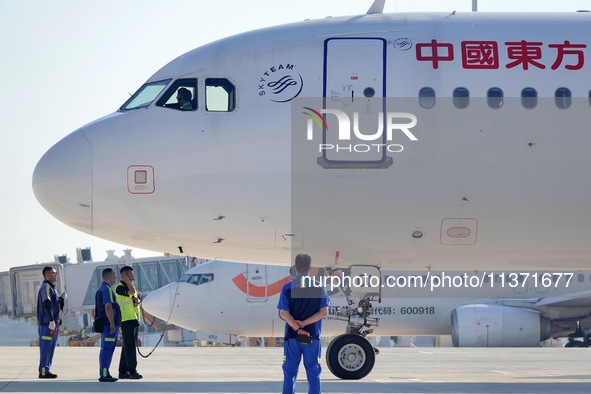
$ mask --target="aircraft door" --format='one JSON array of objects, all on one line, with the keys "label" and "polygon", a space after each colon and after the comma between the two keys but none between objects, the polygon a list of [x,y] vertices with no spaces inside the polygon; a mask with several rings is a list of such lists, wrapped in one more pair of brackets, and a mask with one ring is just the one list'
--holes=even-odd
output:
[{"label": "aircraft door", "polygon": [[[328,149],[323,149],[321,161],[329,167],[347,165],[354,167],[378,166],[385,163],[388,158],[386,149],[376,146],[387,143],[385,127],[386,67],[386,54],[387,42],[382,38],[330,38],[325,40],[324,55],[323,108],[344,111],[348,116],[350,124],[350,140],[342,138],[340,127],[344,126],[334,114],[324,114],[328,128],[323,134],[323,142]],[[379,133],[380,121],[384,131]],[[357,126],[358,133],[354,132]],[[358,117],[356,123],[354,116]],[[360,139],[359,134],[364,134]]]},{"label": "aircraft door", "polygon": [[267,265],[247,264],[246,281],[246,298],[248,302],[266,302],[269,296],[268,292],[267,273]]}]

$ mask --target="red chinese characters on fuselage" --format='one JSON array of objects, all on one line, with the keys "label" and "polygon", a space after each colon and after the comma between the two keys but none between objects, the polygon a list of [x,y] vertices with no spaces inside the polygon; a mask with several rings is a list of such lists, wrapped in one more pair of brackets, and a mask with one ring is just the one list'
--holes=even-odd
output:
[{"label": "red chinese characters on fuselage", "polygon": [[[567,70],[579,70],[583,68],[585,59],[583,50],[588,45],[572,43],[568,40],[558,44],[554,43],[546,45],[552,52],[542,52],[545,47],[543,42],[521,40],[519,41],[510,41],[500,44],[495,41],[462,41],[460,45],[462,65],[463,69],[497,69],[501,66],[499,53],[504,44],[508,62],[503,66],[508,69],[515,68],[524,70],[535,69],[546,69],[545,62],[553,61],[550,67],[551,70],[556,70],[562,67]],[[420,43],[416,44],[416,60],[431,62],[433,69],[438,69],[441,62],[450,62],[455,60],[454,45],[450,43],[444,43],[433,39],[429,42]]]}]

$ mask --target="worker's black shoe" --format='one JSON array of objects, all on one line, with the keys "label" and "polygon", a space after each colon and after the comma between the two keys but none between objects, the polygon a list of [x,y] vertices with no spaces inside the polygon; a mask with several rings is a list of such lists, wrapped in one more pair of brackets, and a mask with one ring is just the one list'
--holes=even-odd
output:
[{"label": "worker's black shoe", "polygon": [[45,374],[39,374],[39,378],[42,379],[54,379],[58,377],[59,376],[50,372],[46,372]]},{"label": "worker's black shoe", "polygon": [[128,372],[124,372],[126,373],[119,373],[118,378],[121,379],[130,379],[130,373]]},{"label": "worker's black shoe", "polygon": [[98,378],[99,382],[115,382],[119,379],[113,377],[109,375],[110,376],[102,377]]},{"label": "worker's black shoe", "polygon": [[129,374],[129,379],[133,379],[137,380],[138,379],[142,379],[143,377],[142,375],[136,372],[134,373]]}]

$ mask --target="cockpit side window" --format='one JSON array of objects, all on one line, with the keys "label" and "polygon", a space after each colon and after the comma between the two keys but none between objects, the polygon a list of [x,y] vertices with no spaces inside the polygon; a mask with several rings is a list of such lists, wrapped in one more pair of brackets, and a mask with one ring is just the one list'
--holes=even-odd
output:
[{"label": "cockpit side window", "polygon": [[205,82],[206,92],[205,90],[206,100],[206,110],[209,112],[232,112],[235,108],[235,87],[227,78],[207,78]]},{"label": "cockpit side window", "polygon": [[181,282],[185,282],[190,283],[195,285],[199,285],[210,282],[214,280],[214,274],[212,273],[206,273],[202,274],[183,274],[179,280]]},{"label": "cockpit side window", "polygon": [[163,80],[154,82],[146,83],[123,104],[119,110],[124,111],[135,109],[148,107],[153,101],[162,91],[170,81],[170,79]]},{"label": "cockpit side window", "polygon": [[213,281],[214,277],[213,273],[205,273],[207,274],[202,274],[201,278],[199,282],[199,284],[202,284],[207,283]]},{"label": "cockpit side window", "polygon": [[197,108],[197,78],[188,78],[186,79],[180,79],[176,80],[159,100],[156,105],[162,107],[174,109],[182,111],[195,111]]}]

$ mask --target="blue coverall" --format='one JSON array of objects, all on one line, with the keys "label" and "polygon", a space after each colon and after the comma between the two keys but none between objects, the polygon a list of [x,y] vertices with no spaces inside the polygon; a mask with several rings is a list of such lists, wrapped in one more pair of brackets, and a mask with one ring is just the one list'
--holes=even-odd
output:
[{"label": "blue coverall", "polygon": [[[320,378],[321,372],[320,360],[321,352],[320,337],[322,320],[302,328],[310,333],[312,340],[311,344],[298,343],[296,333],[287,323],[285,327],[283,373],[284,371],[283,394],[291,394],[295,393],[297,375],[302,356],[309,386],[309,394],[321,394],[321,388]],[[289,312],[297,320],[303,321],[316,313],[322,308],[329,306],[330,302],[323,289],[305,289],[299,288],[293,292],[293,288],[301,286],[300,276],[285,284],[282,290],[277,308]]]},{"label": "blue coverall", "polygon": [[[50,370],[54,353],[57,342],[59,327],[61,323],[61,310],[59,301],[59,297],[54,284],[44,279],[39,289],[37,300],[37,317],[39,341],[40,354],[39,371],[39,375],[46,375]],[[49,322],[53,320],[57,324],[54,333],[50,336]],[[45,300],[49,300],[49,311],[45,304]]]},{"label": "blue coverall", "polygon": [[[99,377],[106,377],[111,376],[109,370],[112,361],[121,322],[121,317],[114,293],[110,286],[104,281],[97,292],[95,301],[98,306],[99,316],[97,317],[103,320],[104,324],[101,336],[101,344],[99,358]],[[105,304],[111,303],[113,311],[115,324],[116,328],[113,334],[110,333],[110,324],[106,315]]]}]

